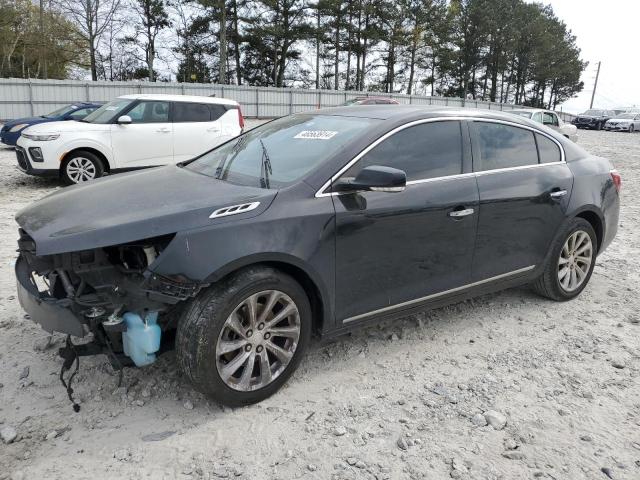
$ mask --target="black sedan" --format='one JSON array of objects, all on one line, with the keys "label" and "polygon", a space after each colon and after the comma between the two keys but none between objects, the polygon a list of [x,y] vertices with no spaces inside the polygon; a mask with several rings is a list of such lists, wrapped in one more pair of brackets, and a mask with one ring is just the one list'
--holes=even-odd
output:
[{"label": "black sedan", "polygon": [[180,367],[197,388],[223,404],[240,405],[259,401],[276,392],[297,368],[313,334],[324,337],[341,334],[355,327],[454,302],[483,293],[530,283],[539,294],[557,301],[571,300],[586,287],[598,256],[617,234],[620,177],[608,160],[591,155],[572,142],[537,123],[510,115],[474,110],[429,109],[407,106],[363,106],[328,109],[282,118],[256,128],[189,162],[100,180],[62,190],[17,213],[20,236],[16,270],[20,303],[43,328],[93,340],[65,355],[67,360],[77,354],[108,353],[114,364],[151,364],[164,345],[175,346]]},{"label": "black sedan", "polygon": [[593,129],[600,130],[604,128],[608,120],[615,117],[615,112],[611,110],[598,110],[590,109],[574,118],[572,122],[578,129]]}]

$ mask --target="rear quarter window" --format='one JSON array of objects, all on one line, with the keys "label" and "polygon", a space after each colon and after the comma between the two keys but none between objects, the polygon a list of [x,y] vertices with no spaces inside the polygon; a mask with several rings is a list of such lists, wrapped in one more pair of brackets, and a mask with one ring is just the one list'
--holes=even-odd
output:
[{"label": "rear quarter window", "polygon": [[[208,105],[210,112],[212,122],[213,121],[217,120],[225,114],[230,108],[223,105],[217,104],[209,104],[209,107]],[[233,109],[234,111],[237,109]]]},{"label": "rear quarter window", "polygon": [[536,134],[536,141],[537,143],[540,161],[541,164],[548,163],[561,162],[561,153],[560,149],[556,143],[544,135]]}]

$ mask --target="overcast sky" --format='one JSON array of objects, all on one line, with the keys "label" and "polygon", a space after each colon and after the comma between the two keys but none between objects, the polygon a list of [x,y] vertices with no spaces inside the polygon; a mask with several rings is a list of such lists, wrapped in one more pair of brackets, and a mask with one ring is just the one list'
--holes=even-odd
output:
[{"label": "overcast sky", "polygon": [[565,102],[562,106],[563,110],[578,114],[589,107],[598,61],[602,61],[602,66],[594,106],[601,108],[635,106],[640,107],[640,0],[540,0],[545,4],[550,4],[559,18],[563,20],[577,37],[577,43],[582,51],[582,58],[590,63],[581,79],[585,82],[585,89],[578,97]]}]

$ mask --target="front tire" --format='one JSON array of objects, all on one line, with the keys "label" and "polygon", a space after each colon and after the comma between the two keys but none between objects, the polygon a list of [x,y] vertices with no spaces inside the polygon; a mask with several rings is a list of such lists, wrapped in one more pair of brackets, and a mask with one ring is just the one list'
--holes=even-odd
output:
[{"label": "front tire", "polygon": [[577,297],[587,285],[591,277],[595,265],[597,250],[597,237],[591,224],[582,218],[574,218],[563,230],[554,241],[544,270],[542,274],[533,285],[534,290],[542,296],[558,301],[566,301]]},{"label": "front tire", "polygon": [[176,340],[177,359],[180,368],[196,389],[219,403],[230,406],[242,406],[262,401],[278,391],[297,368],[309,343],[311,332],[312,314],[309,300],[303,288],[291,277],[275,269],[266,267],[250,267],[202,291],[187,307],[178,325]]},{"label": "front tire", "polygon": [[630,125],[629,129],[629,133],[634,133],[635,129],[634,125],[632,125],[634,124]]},{"label": "front tire", "polygon": [[67,185],[72,185],[82,183],[93,180],[100,177],[104,174],[104,166],[100,158],[91,152],[85,151],[78,151],[73,153],[65,159],[61,167],[61,177],[63,182]]}]

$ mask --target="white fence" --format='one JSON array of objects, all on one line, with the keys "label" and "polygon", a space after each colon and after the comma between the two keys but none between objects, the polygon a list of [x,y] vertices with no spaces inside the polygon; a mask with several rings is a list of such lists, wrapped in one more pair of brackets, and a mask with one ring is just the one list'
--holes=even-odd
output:
[{"label": "white fence", "polygon": [[[272,118],[317,108],[339,105],[356,96],[381,96],[390,97],[403,104],[449,106],[497,110],[511,110],[519,107],[513,105],[462,99],[453,97],[438,97],[368,92],[321,90],[309,90],[289,88],[255,87],[229,85],[182,83],[117,82],[103,81],[44,80],[0,79],[0,120],[45,114],[66,104],[82,101],[107,102],[118,96],[128,94],[149,94],[158,93],[208,96],[212,95],[233,99],[240,103],[245,116],[251,118]],[[566,120],[570,120],[571,114],[560,114]]]}]

